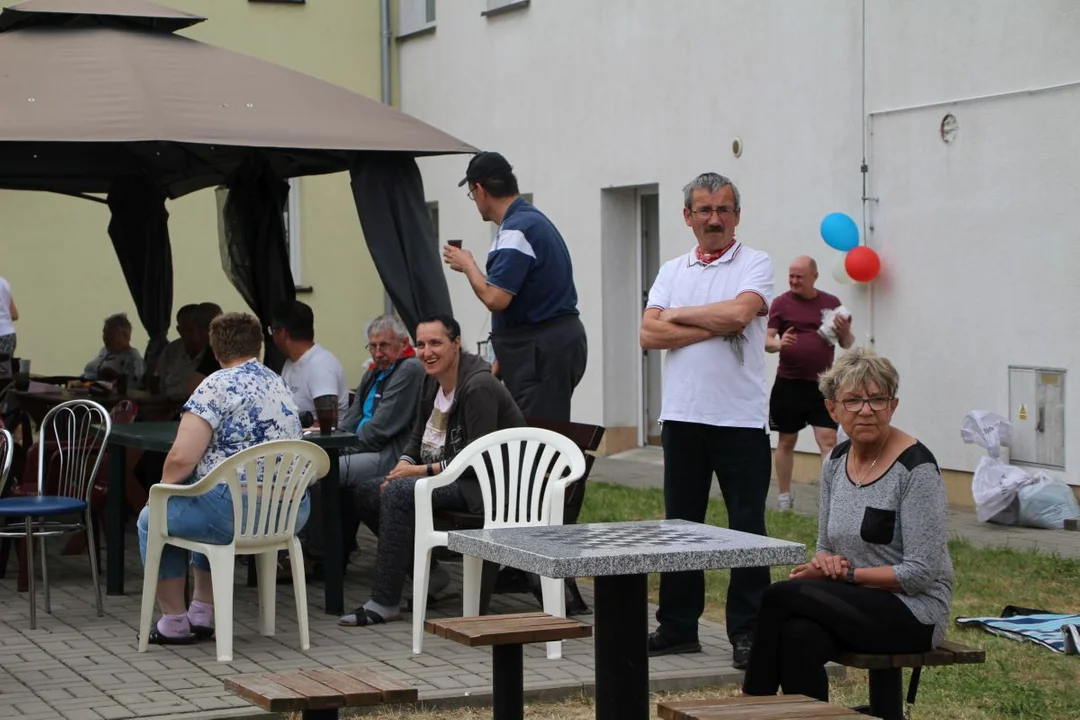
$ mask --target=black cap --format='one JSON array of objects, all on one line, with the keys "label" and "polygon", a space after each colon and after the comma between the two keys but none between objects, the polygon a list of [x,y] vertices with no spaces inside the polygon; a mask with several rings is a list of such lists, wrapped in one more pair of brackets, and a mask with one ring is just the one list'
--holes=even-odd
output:
[{"label": "black cap", "polygon": [[465,177],[458,184],[459,188],[467,183],[477,184],[483,181],[501,177],[512,173],[512,167],[501,153],[486,151],[482,151],[473,156],[468,165]]}]

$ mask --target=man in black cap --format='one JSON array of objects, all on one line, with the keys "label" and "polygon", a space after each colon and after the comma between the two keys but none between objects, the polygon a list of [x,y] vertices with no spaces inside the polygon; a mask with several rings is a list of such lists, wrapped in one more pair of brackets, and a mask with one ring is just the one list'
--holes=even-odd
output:
[{"label": "man in black cap", "polygon": [[483,220],[499,224],[498,232],[488,251],[485,276],[469,251],[446,244],[443,251],[445,261],[453,270],[464,273],[476,295],[492,313],[492,341],[501,378],[526,417],[569,421],[571,395],[584,374],[587,357],[587,341],[584,326],[580,321],[570,255],[563,238],[549,219],[519,195],[518,183],[510,164],[497,152],[480,152],[472,158],[460,186],[469,185],[468,197],[474,201]]}]

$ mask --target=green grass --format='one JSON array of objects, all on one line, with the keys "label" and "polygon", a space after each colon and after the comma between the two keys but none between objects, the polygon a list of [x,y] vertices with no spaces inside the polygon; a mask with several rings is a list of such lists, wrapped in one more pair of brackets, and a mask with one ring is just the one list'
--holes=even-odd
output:
[{"label": "green grass", "polygon": [[[917,717],[974,720],[1074,718],[1080,716],[1080,658],[1057,655],[1034,644],[1009,641],[978,630],[949,626],[948,639],[987,649],[986,664],[926,669],[922,676],[916,710]],[[998,616],[1005,605],[1044,608],[1061,612],[1080,612],[1080,562],[1042,553],[999,548],[980,548],[962,540],[952,540],[950,548],[955,570],[953,616]],[[663,518],[663,496],[661,490],[644,490],[590,481],[579,523]],[[817,518],[767,511],[767,525],[770,536],[801,542],[812,550],[816,537]],[[847,679],[833,681],[831,701],[849,706],[866,702],[866,676],[861,671],[849,671]],[[728,575],[725,571],[706,572],[706,618],[722,623]],[[707,523],[726,526],[728,521],[722,501],[712,500],[707,515]],[[659,576],[650,576],[650,593],[655,603]],[[787,577],[788,568],[774,568],[773,577],[777,580]]]}]

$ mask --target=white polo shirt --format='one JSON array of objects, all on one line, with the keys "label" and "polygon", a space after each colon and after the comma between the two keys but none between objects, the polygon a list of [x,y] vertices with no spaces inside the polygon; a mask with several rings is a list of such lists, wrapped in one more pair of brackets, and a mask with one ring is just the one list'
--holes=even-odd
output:
[{"label": "white polo shirt", "polygon": [[663,265],[650,291],[647,307],[662,309],[703,305],[730,300],[745,292],[751,292],[761,296],[765,303],[765,309],[745,328],[741,362],[732,344],[724,337],[716,337],[681,348],[667,351],[664,366],[661,421],[683,421],[725,427],[763,428],[767,425],[768,403],[765,375],[765,345],[768,307],[772,300],[774,275],[772,262],[767,253],[746,247],[737,241],[723,256],[706,266],[698,259],[694,250]]},{"label": "white polo shirt", "polygon": [[339,418],[348,410],[349,389],[346,375],[340,362],[332,353],[316,343],[294,363],[290,360],[285,361],[281,374],[292,392],[293,398],[300,412],[314,412],[314,398],[326,395],[337,395]]}]

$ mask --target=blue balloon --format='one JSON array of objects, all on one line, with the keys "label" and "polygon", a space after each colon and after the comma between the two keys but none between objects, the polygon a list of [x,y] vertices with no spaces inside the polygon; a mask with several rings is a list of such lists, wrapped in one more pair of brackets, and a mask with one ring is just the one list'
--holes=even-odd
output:
[{"label": "blue balloon", "polygon": [[849,215],[842,213],[830,213],[821,221],[820,232],[822,237],[829,246],[842,252],[847,252],[859,245],[859,230],[857,224]]}]

